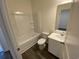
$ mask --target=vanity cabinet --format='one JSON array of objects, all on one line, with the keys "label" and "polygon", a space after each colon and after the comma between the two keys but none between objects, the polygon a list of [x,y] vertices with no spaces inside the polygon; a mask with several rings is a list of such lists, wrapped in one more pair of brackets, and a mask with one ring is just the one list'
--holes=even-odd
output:
[{"label": "vanity cabinet", "polygon": [[53,39],[49,39],[48,42],[48,51],[52,54],[59,58],[59,59],[63,59],[63,50],[64,44],[61,43]]},{"label": "vanity cabinet", "polygon": [[67,3],[65,4],[61,4],[57,6],[56,22],[55,27],[56,30],[48,36],[49,40],[48,41],[48,51],[52,54],[58,57],[60,58],[58,59],[67,59],[66,56],[67,56],[66,51],[65,45],[64,42],[65,44],[66,34],[67,27],[69,24],[70,16],[70,12],[72,4],[73,3]]}]

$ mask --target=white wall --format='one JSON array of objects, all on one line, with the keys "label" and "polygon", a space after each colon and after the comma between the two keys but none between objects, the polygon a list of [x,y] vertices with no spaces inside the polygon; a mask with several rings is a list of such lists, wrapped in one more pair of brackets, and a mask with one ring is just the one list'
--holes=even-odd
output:
[{"label": "white wall", "polygon": [[5,52],[9,50],[8,45],[6,41],[7,41],[1,28],[0,26],[0,47],[1,51],[5,51]]},{"label": "white wall", "polygon": [[2,46],[1,45],[0,43],[0,52],[4,51],[3,50]]},{"label": "white wall", "polygon": [[[32,2],[33,15],[36,15],[36,16],[34,16],[34,18],[37,17],[37,22],[36,22],[36,25],[38,23],[37,27],[41,30],[38,30],[39,31],[42,32],[43,30],[44,32],[53,32],[55,30],[55,22],[56,22],[56,11],[57,11],[57,5],[59,5],[59,4],[63,4],[63,3],[71,2],[72,0],[31,0]],[[38,17],[37,16],[38,16]]]},{"label": "white wall", "polygon": [[4,51],[4,52],[9,50],[9,47],[7,41],[7,36],[5,31],[6,31],[4,27],[5,26],[3,22],[4,18],[3,20],[2,8],[1,10],[2,6],[2,2],[1,4],[2,1],[0,1],[0,42],[1,46]]},{"label": "white wall", "polygon": [[71,18],[70,24],[68,28],[67,40],[66,41],[66,46],[69,58],[67,59],[79,59],[79,4],[79,0],[75,0],[77,1],[78,1],[78,2],[73,4],[72,8],[72,12],[71,15],[72,13]]}]

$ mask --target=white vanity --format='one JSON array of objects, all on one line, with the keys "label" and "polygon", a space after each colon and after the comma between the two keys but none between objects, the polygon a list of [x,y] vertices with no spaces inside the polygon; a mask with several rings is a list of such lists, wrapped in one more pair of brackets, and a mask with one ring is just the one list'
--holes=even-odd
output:
[{"label": "white vanity", "polygon": [[65,31],[57,30],[53,33],[52,33],[48,36],[49,40],[48,41],[48,51],[54,55],[60,58],[61,59],[63,59],[63,50],[65,39],[66,32]]},{"label": "white vanity", "polygon": [[65,4],[61,4],[57,6],[57,10],[56,19],[56,24],[55,28],[56,26],[56,31],[55,31],[48,36],[49,40],[48,41],[48,51],[54,55],[60,58],[61,59],[65,59],[64,55],[65,57],[64,53],[65,55],[65,50],[64,52],[65,48],[65,44],[66,34],[67,26],[70,24],[68,24],[70,19],[70,15],[71,3],[67,3]]}]

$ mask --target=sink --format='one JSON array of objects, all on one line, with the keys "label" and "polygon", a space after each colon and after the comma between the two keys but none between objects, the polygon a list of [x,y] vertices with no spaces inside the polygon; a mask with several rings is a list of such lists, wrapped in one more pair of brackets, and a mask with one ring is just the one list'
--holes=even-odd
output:
[{"label": "sink", "polygon": [[48,37],[50,39],[51,39],[61,42],[65,42],[65,35],[66,37],[65,32],[61,31],[61,32],[54,31],[56,32],[50,34]]}]

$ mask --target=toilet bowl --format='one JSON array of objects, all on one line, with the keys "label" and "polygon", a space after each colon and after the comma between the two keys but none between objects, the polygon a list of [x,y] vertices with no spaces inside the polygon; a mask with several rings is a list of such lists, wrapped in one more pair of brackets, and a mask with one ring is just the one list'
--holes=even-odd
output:
[{"label": "toilet bowl", "polygon": [[48,34],[45,32],[42,33],[42,38],[39,39],[37,43],[39,47],[40,50],[43,50],[44,49],[46,45],[47,37],[49,34],[48,32]]},{"label": "toilet bowl", "polygon": [[42,38],[40,38],[37,43],[38,43],[40,51],[41,49],[42,51],[45,47],[46,45],[45,42],[46,44],[46,39]]}]

